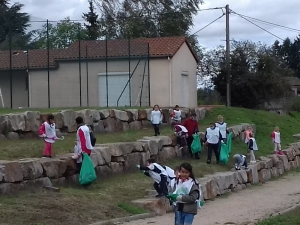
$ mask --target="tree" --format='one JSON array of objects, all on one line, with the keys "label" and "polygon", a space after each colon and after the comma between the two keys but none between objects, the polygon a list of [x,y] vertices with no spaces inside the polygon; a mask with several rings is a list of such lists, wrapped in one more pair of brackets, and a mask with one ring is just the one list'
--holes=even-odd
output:
[{"label": "tree", "polygon": [[93,0],[88,0],[89,2],[89,10],[91,10],[87,13],[83,13],[83,19],[89,23],[90,24],[85,24],[85,26],[88,32],[89,39],[92,40],[96,40],[99,38],[100,32],[100,24],[98,20],[98,16],[96,12],[94,7]]},{"label": "tree", "polygon": [[[89,38],[88,31],[84,28],[80,25],[82,24],[71,21],[69,17],[68,17],[56,24],[52,24],[50,23],[48,24],[49,42],[49,48],[52,49],[56,49],[67,48],[73,43],[79,40],[88,40]],[[33,31],[34,39],[31,44],[37,48],[47,49],[47,24],[44,24],[42,29],[41,30],[37,30]]]},{"label": "tree", "polygon": [[[285,97],[286,95],[290,94],[290,88],[283,78],[285,76],[289,75],[290,71],[284,68],[280,67],[277,57],[273,53],[272,48],[269,47],[260,43],[254,43],[250,41],[232,41],[231,48],[232,50],[230,55],[231,59],[230,69],[231,73],[231,97],[232,105],[247,108],[257,108],[266,102],[268,102]],[[212,76],[212,81],[214,85],[214,89],[218,91],[224,100],[226,97],[226,74],[224,48],[217,51],[215,50],[210,54],[214,54],[209,59],[217,60],[218,61],[203,67],[206,72]]]},{"label": "tree", "polygon": [[114,0],[104,0],[97,4],[101,8],[102,15],[100,19],[100,23],[102,28],[102,35],[111,38],[124,38],[153,37],[180,36],[187,35],[193,23],[193,17],[197,12],[199,5],[204,2],[201,0],[151,0],[147,1],[141,0],[125,0],[121,2]]},{"label": "tree", "polygon": [[10,47],[10,40],[11,40],[13,48],[23,48],[27,45],[30,38],[30,34],[26,34],[26,30],[29,26],[28,21],[29,23],[29,15],[26,13],[20,13],[24,5],[17,3],[10,5],[8,0],[0,0],[0,50],[8,50]]}]

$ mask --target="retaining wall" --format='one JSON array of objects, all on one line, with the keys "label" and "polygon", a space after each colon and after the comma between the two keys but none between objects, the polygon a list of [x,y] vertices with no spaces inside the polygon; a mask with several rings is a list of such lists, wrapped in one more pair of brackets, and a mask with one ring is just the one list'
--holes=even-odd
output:
[{"label": "retaining wall", "polygon": [[[203,194],[203,200],[213,200],[218,197],[228,193],[240,191],[254,184],[264,183],[273,178],[276,178],[293,169],[300,168],[300,142],[291,144],[287,149],[283,149],[284,155],[270,155],[266,157],[260,157],[258,162],[255,164],[250,164],[248,170],[242,170],[236,171],[234,170],[226,172],[218,172],[214,174],[207,175],[202,178],[197,179],[201,185],[201,187]],[[154,198],[155,191],[151,190],[146,190],[147,198],[132,201],[132,203],[153,212],[158,215],[162,215],[168,212],[172,212],[172,208],[166,199],[160,199]]]},{"label": "retaining wall", "polygon": [[[64,110],[52,114],[55,116],[56,127],[60,132],[67,133],[71,133],[76,132],[77,126],[74,119],[78,116],[82,116],[84,119],[86,124],[92,127],[95,133],[108,133],[141,129],[150,125],[151,125],[150,121],[152,108],[147,109],[129,109],[125,110],[111,109],[98,110],[94,109],[85,109],[80,111]],[[35,111],[27,111],[27,112],[15,114],[0,115],[0,140],[8,139],[29,138],[37,137],[40,125],[44,122],[49,114],[45,114]],[[203,119],[208,111],[204,108],[199,108],[193,109],[183,108],[181,110],[183,119],[189,117],[190,114],[195,112],[199,120]],[[168,108],[162,109],[163,117],[163,124],[169,124],[170,122],[172,109]]]},{"label": "retaining wall", "polygon": [[[78,184],[78,172],[76,162],[71,159],[72,153],[60,155],[52,159],[22,159],[14,161],[0,161],[0,194],[8,194],[27,189],[31,191],[39,188],[64,185],[69,184]],[[100,179],[110,175],[122,173],[134,169],[136,164],[145,164],[147,159],[151,157],[155,158],[159,163],[163,163],[172,158],[184,156],[187,151],[184,149],[180,152],[177,146],[175,136],[159,136],[157,137],[145,137],[135,142],[116,143],[96,145],[91,157],[97,174]],[[244,140],[244,131],[249,124],[241,124],[228,129],[233,132],[233,137]],[[255,131],[255,126],[252,127]]]}]

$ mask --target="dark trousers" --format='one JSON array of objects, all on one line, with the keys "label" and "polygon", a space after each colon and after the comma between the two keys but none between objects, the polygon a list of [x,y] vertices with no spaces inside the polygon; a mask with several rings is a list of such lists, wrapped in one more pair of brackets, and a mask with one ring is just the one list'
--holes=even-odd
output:
[{"label": "dark trousers", "polygon": [[[82,165],[82,162],[79,162],[81,163],[77,163],[77,167],[79,172],[80,173]],[[84,156],[82,153],[82,161],[83,161]],[[90,156],[90,154],[87,155]]]},{"label": "dark trousers", "polygon": [[157,124],[153,124],[154,130],[155,132],[155,136],[160,135],[159,126],[161,125]]},{"label": "dark trousers", "polygon": [[181,146],[179,147],[183,147],[187,146],[187,141],[185,136],[178,136],[177,139],[177,143]]},{"label": "dark trousers", "polygon": [[216,157],[216,161],[219,162],[219,156],[220,154],[219,149],[220,143],[214,144],[212,144],[208,143],[208,154],[207,161],[211,161],[212,155],[213,150]]},{"label": "dark trousers", "polygon": [[161,176],[161,180],[159,184],[156,182],[154,183],[154,187],[158,194],[161,195],[166,195],[164,196],[168,195],[167,182],[167,177],[165,176]]},{"label": "dark trousers", "polygon": [[[193,140],[193,136],[188,136],[188,138],[186,139],[188,147],[189,147],[189,151],[191,156],[193,157],[193,155],[191,147]],[[197,152],[196,154],[195,152],[195,156],[197,159],[201,158],[199,156],[199,152]]]}]

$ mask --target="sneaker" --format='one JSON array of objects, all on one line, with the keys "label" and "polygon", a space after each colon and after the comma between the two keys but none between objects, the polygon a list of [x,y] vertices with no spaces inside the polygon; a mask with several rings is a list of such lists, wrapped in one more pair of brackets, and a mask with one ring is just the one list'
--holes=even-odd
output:
[{"label": "sneaker", "polygon": [[236,166],[235,165],[235,170],[240,170],[240,167]]},{"label": "sneaker", "polygon": [[182,147],[180,147],[179,150],[180,151],[184,148]]},{"label": "sneaker", "polygon": [[211,160],[207,160],[207,164],[211,164]]},{"label": "sneaker", "polygon": [[250,164],[255,164],[257,162],[255,161],[250,161]]},{"label": "sneaker", "polygon": [[281,151],[279,151],[278,155],[283,155],[285,154]]},{"label": "sneaker", "polygon": [[248,170],[248,167],[243,168],[246,170]]}]

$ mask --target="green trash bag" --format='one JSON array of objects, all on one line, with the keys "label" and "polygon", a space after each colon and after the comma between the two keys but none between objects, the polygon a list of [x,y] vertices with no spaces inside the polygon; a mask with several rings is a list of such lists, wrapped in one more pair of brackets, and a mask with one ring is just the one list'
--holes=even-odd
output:
[{"label": "green trash bag", "polygon": [[92,183],[97,178],[96,173],[94,168],[93,163],[90,157],[85,153],[83,153],[83,159],[82,166],[80,172],[79,179],[79,183],[82,185],[86,185]]},{"label": "green trash bag", "polygon": [[202,151],[202,148],[199,135],[198,134],[194,134],[193,137],[193,141],[191,145],[191,150],[193,154],[197,153]]},{"label": "green trash bag", "polygon": [[221,143],[220,157],[219,160],[221,163],[226,164],[228,163],[229,156],[228,149],[228,145],[227,145],[223,143]]},{"label": "green trash bag", "polygon": [[232,145],[232,132],[230,132],[227,138],[228,153],[229,155],[231,153]]}]

